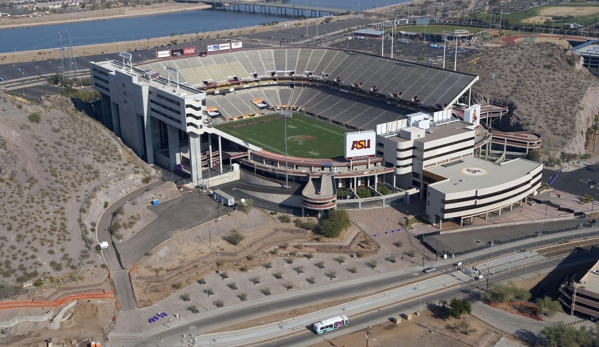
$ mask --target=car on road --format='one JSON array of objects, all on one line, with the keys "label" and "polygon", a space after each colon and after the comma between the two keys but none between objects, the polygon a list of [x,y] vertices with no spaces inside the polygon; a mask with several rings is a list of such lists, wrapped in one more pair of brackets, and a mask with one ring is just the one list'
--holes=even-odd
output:
[{"label": "car on road", "polygon": [[429,268],[425,268],[423,271],[424,273],[428,273],[432,272],[436,270],[434,267],[427,267]]},{"label": "car on road", "polygon": [[598,275],[599,275],[599,270],[592,270],[592,273]]}]

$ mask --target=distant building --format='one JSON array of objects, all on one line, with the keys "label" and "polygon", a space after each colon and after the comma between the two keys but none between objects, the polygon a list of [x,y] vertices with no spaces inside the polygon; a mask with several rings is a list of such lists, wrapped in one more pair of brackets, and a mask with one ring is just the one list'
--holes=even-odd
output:
[{"label": "distant building", "polygon": [[358,30],[353,33],[354,38],[365,38],[380,39],[385,35],[385,31],[368,29],[361,29],[363,30]]},{"label": "distant building", "polygon": [[580,55],[584,58],[583,66],[587,68],[591,73],[597,77],[599,77],[599,40],[592,40],[572,48],[571,51]]},{"label": "distant building", "polygon": [[584,27],[580,24],[576,23],[565,23],[564,25],[564,29],[580,29]]},{"label": "distant building", "polygon": [[569,278],[559,287],[559,300],[565,307],[565,312],[572,315],[576,312],[583,315],[596,318],[599,317],[599,261],[577,282],[573,278]]}]

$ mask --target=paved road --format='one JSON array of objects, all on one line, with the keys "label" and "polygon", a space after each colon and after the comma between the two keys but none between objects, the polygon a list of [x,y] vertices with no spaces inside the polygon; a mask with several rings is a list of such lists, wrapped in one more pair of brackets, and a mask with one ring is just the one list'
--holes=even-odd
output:
[{"label": "paved road", "polygon": [[[159,337],[172,336],[178,336],[192,332],[199,334],[224,326],[270,314],[329,300],[370,293],[410,280],[422,275],[421,268],[417,267],[401,273],[389,273],[340,283],[291,293],[272,298],[268,297],[239,304],[200,315],[192,321],[178,322],[179,326],[169,328],[168,333],[161,327],[143,334],[112,335],[110,340],[115,341],[116,345],[141,346],[149,342],[156,342]],[[473,253],[471,257],[459,257],[455,259],[442,260],[428,265],[435,266],[439,271],[453,268],[453,264],[458,261],[462,261],[467,266],[489,255],[488,249],[483,251]],[[495,255],[506,254],[530,244],[530,240],[525,240],[508,245],[495,246]],[[544,241],[552,240],[556,242],[566,235],[551,235],[540,238]],[[599,228],[588,230],[594,235]],[[494,275],[493,280],[501,279],[500,275]],[[577,237],[583,237],[583,234],[577,233]],[[529,266],[529,272],[535,270]],[[571,237],[575,233],[567,233]]]},{"label": "paved road", "polygon": [[[501,330],[509,332],[518,337],[528,340],[532,337],[534,343],[539,341],[537,333],[546,325],[551,325],[555,323],[541,323],[522,317],[513,315],[503,311],[498,311],[477,301],[478,293],[484,289],[485,282],[475,282],[468,285],[457,287],[443,292],[421,297],[423,307],[431,305],[443,300],[449,301],[454,298],[466,296],[475,302],[473,306],[473,315],[477,316],[490,314],[493,318],[492,325]],[[390,316],[395,316],[410,309],[416,311],[420,304],[420,299],[412,299],[396,305],[391,305],[384,308],[355,317],[350,317],[350,328],[329,333],[328,340],[349,333],[364,330],[370,325],[382,324],[389,320]],[[576,260],[565,264],[554,264],[560,260],[554,260],[528,267],[528,269],[519,269],[496,276],[493,281],[507,281],[522,276],[527,271],[528,275],[534,272],[545,273],[557,268],[565,268],[596,261],[596,258],[588,258],[581,261]],[[296,346],[308,346],[321,342],[325,339],[324,335],[316,335],[307,329],[305,331],[280,339],[275,342],[267,342],[254,345],[256,347],[266,347],[275,346],[279,347]],[[421,322],[424,326],[427,322]],[[578,319],[574,316],[572,320]],[[480,306],[484,306],[482,311]]]},{"label": "paved road", "polygon": [[109,241],[110,247],[102,251],[104,257],[110,272],[112,276],[115,288],[115,294],[119,303],[121,310],[131,310],[137,307],[134,299],[132,290],[128,275],[124,277],[123,273],[128,273],[129,268],[125,268],[120,264],[119,256],[116,251],[115,244],[112,240],[109,230],[113,216],[116,209],[123,205],[128,201],[144,193],[146,189],[151,189],[163,183],[164,182],[158,180],[140,188],[124,196],[111,205],[105,210],[98,223],[97,228],[97,236],[99,242],[105,241]]},{"label": "paved road", "polygon": [[[145,346],[155,342],[158,346],[179,346],[182,334],[199,334],[215,328],[230,325],[236,321],[249,319],[270,314],[289,304],[296,305],[301,301],[305,304],[313,304],[323,299],[324,296],[341,297],[348,296],[348,292],[354,292],[355,285],[342,284],[338,286],[333,286],[324,291],[317,289],[305,294],[300,292],[292,294],[291,297],[258,300],[263,302],[248,303],[245,308],[229,309],[228,312],[218,311],[211,315],[172,329],[167,332],[149,334],[143,337],[136,337],[132,339],[111,337],[112,345]],[[486,285],[485,281],[466,283],[457,281],[462,284],[443,292],[421,297],[423,306],[420,306],[420,299],[412,299],[394,305],[393,292],[409,297],[416,298],[412,292],[414,286],[425,288],[423,292],[433,289],[436,282],[447,280],[449,285],[451,275],[441,275],[390,291],[384,294],[349,303],[328,310],[346,312],[351,315],[352,329],[358,329],[372,323],[373,319],[387,318],[400,312],[416,311],[425,306],[430,301],[437,302],[441,299],[450,299],[457,296],[470,295]],[[323,315],[332,316],[337,315],[329,312],[319,312],[297,320],[291,319],[269,325],[270,332],[282,336],[300,331],[298,335],[276,341],[275,346],[305,346],[319,341],[323,336],[315,336],[309,329],[309,322],[316,321]],[[531,265],[524,269],[519,269],[493,276],[493,281],[504,281],[521,275],[526,272],[531,273],[544,269],[562,268],[597,261],[597,254],[584,253],[571,256],[565,261],[561,259],[554,259]],[[198,345],[232,346],[239,343],[240,338],[246,343],[250,342],[250,338],[259,339],[265,337],[264,332],[256,330],[249,331],[207,335],[201,336],[196,340]],[[372,300],[374,306],[380,306],[382,302],[389,301],[384,309],[364,315],[357,315],[358,311],[369,307]],[[528,326],[521,330],[523,337],[530,333]],[[404,274],[409,278],[413,278],[413,274]],[[346,333],[350,328],[337,333]],[[264,346],[273,345],[265,342]],[[363,287],[370,283],[362,283]],[[378,304],[373,302],[383,300]],[[335,333],[329,335],[332,339]]]},{"label": "paved road", "polygon": [[216,210],[219,205],[206,194],[193,191],[193,192],[150,208],[158,217],[150,223],[130,239],[125,242],[115,244],[120,256],[123,267],[129,269],[147,253],[166,240],[180,232],[213,219],[217,218],[219,213],[226,214],[224,206],[220,210]]},{"label": "paved road", "polygon": [[523,223],[519,225],[507,226],[491,226],[487,228],[474,230],[465,230],[460,232],[437,235],[426,237],[425,241],[431,248],[450,253],[460,252],[487,245],[494,241],[505,241],[525,237],[534,234],[538,231],[548,231],[572,227],[587,222],[583,219],[573,219],[571,220],[556,221],[543,223]]},{"label": "paved road", "polygon": [[546,183],[550,181],[551,177],[557,173],[558,177],[551,186],[556,189],[562,191],[578,196],[579,196],[585,193],[593,195],[597,201],[599,198],[599,184],[597,184],[592,187],[587,182],[594,181],[599,182],[599,164],[595,164],[593,165],[589,165],[583,168],[568,172],[559,172],[549,169],[544,169],[542,175],[542,181]]}]

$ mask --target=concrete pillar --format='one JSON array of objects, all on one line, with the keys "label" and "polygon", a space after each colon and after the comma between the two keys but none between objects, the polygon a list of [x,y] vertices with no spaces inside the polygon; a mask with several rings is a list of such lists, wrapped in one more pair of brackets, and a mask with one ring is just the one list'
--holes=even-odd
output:
[{"label": "concrete pillar", "polygon": [[302,218],[304,218],[305,214],[304,206],[302,204]]},{"label": "concrete pillar", "polygon": [[501,216],[502,207],[501,209],[501,206],[498,210],[498,215]]},{"label": "concrete pillar", "polygon": [[354,177],[353,183],[353,187],[352,187],[354,190],[357,189],[357,177]]},{"label": "concrete pillar", "polygon": [[119,108],[117,103],[111,102],[111,114],[113,130],[114,134],[118,137],[121,137],[120,119],[119,112]]},{"label": "concrete pillar", "polygon": [[176,165],[181,163],[181,158],[179,140],[179,133],[177,128],[168,124],[167,125],[167,130],[169,150],[169,162],[170,166],[169,169],[172,169]]},{"label": "concrete pillar", "polygon": [[470,108],[471,104],[471,87],[469,88],[468,101],[468,105]]},{"label": "concrete pillar", "polygon": [[207,134],[208,138],[209,150],[209,156],[208,167],[210,171],[213,165],[212,154],[213,153],[212,151],[211,134]]},{"label": "concrete pillar", "polygon": [[147,163],[151,165],[154,164],[154,148],[152,140],[152,124],[151,119],[149,116],[143,118],[144,125],[145,129],[145,145],[146,159]]},{"label": "concrete pillar", "polygon": [[374,177],[374,184],[375,190],[377,189],[378,185],[378,177],[376,176],[379,176],[375,174]]},{"label": "concrete pillar", "polygon": [[201,153],[201,136],[197,134],[193,133],[189,133],[190,153],[191,170],[192,180],[193,185],[200,185],[202,180]]},{"label": "concrete pillar", "polygon": [[219,134],[218,139],[219,155],[220,161],[220,165],[219,166],[221,175],[223,172],[223,165],[224,165],[223,161],[222,146],[221,141],[221,137]]},{"label": "concrete pillar", "polygon": [[442,219],[440,215],[439,218],[439,230],[442,230]]},{"label": "concrete pillar", "polygon": [[488,212],[485,212],[485,220],[488,220]]},{"label": "concrete pillar", "polygon": [[113,131],[112,117],[111,110],[111,101],[110,97],[104,94],[101,94],[101,104],[102,108],[101,123],[110,130]]}]

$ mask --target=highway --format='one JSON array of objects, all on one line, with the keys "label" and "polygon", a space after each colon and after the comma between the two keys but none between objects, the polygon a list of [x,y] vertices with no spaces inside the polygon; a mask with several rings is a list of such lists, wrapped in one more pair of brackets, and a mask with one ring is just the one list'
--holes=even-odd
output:
[{"label": "highway", "polygon": [[[182,334],[204,334],[209,331],[236,323],[299,307],[325,302],[332,299],[347,298],[368,292],[372,293],[383,284],[391,285],[417,278],[415,273],[405,273],[400,275],[393,275],[387,278],[379,278],[368,281],[362,281],[358,280],[308,291],[293,293],[289,296],[270,298],[247,303],[241,307],[226,308],[207,316],[164,331],[149,332],[143,336],[112,336],[108,345],[119,346],[146,346],[151,343],[161,346],[180,346]],[[530,273],[538,271],[548,272],[557,267],[564,268],[597,260],[597,254],[577,253],[568,258],[567,263],[561,258],[549,259],[526,267],[494,275],[490,278],[493,282],[509,280],[520,276],[526,272]],[[350,317],[352,323],[350,328],[328,334],[330,338],[340,334],[362,329],[368,325],[405,311],[417,311],[420,302],[414,297],[395,305],[387,304],[380,310]],[[284,321],[271,324],[283,326],[277,336],[282,337],[296,331],[294,335],[276,340],[276,346],[306,346],[320,341],[324,337],[315,335],[308,329],[308,324],[297,326]],[[248,331],[205,335],[196,337],[196,346],[232,346],[250,342]],[[427,302],[467,295],[478,290],[486,284],[485,280],[457,285],[446,290],[422,297],[422,303],[424,308]],[[419,281],[406,287],[420,286],[424,283],[434,281],[451,275],[441,275],[437,274],[418,277]],[[304,316],[307,321],[316,321],[323,318],[317,313]],[[353,303],[349,302],[341,306],[349,312]],[[271,342],[258,344],[260,346],[273,346]],[[452,266],[445,266],[440,270],[452,268]],[[259,338],[267,335],[260,333]],[[233,342],[236,337],[241,339]],[[255,331],[260,332],[261,328]]]}]

